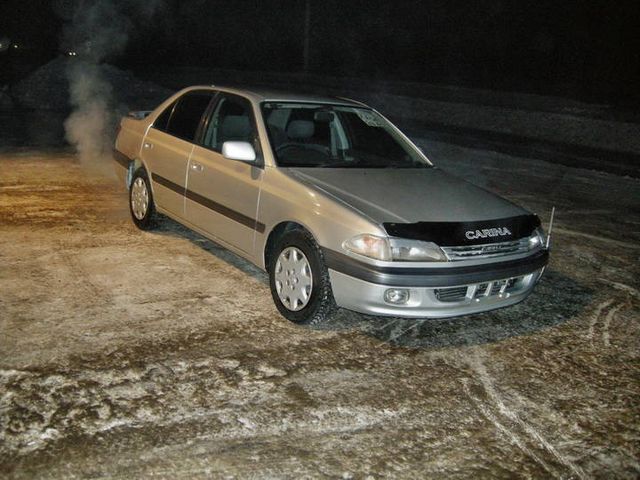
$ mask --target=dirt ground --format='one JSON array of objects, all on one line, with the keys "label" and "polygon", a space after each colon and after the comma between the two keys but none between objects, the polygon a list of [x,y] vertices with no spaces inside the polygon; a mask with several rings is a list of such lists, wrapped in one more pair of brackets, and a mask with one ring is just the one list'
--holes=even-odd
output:
[{"label": "dirt ground", "polygon": [[640,181],[632,179],[423,141],[423,146],[437,164],[538,212],[546,223],[552,204],[557,208],[552,259],[547,274],[528,301],[511,308],[457,319],[413,321],[344,314],[330,324],[314,328],[295,326],[280,317],[271,300],[266,275],[241,259],[166,218],[155,232],[142,233],[130,222],[124,189],[111,178],[83,168],[70,152],[57,150],[23,151],[0,153],[0,476],[7,478],[416,478],[638,478],[640,470]]}]

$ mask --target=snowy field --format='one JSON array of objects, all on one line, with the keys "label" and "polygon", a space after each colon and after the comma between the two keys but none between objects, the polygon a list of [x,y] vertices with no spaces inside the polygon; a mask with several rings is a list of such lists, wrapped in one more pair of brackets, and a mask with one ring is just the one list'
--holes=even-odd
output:
[{"label": "snowy field", "polygon": [[271,300],[266,275],[234,255],[166,218],[155,232],[142,233],[129,221],[125,191],[110,177],[83,168],[68,150],[6,150],[0,154],[0,474],[6,478],[357,478],[638,478],[640,465],[640,180],[435,142],[419,135],[414,137],[437,165],[538,212],[546,225],[551,207],[557,206],[551,263],[541,283],[528,301],[508,309],[458,319],[411,321],[346,314],[319,329],[295,326],[279,316]]}]

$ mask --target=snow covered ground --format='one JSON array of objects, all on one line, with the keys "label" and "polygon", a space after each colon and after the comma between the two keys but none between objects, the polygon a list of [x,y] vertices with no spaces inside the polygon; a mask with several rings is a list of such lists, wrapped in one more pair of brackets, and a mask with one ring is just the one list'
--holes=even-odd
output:
[{"label": "snow covered ground", "polygon": [[[543,280],[528,301],[508,309],[456,319],[420,321],[370,317],[344,312],[330,323],[313,329],[285,322],[273,306],[265,274],[213,243],[165,218],[157,231],[142,233],[130,223],[124,188],[98,169],[87,170],[62,142],[64,111],[11,109],[20,102],[19,87],[0,114],[0,476],[11,478],[159,477],[164,478],[429,478],[436,477],[637,478],[640,474],[640,177],[637,118],[632,114],[566,100],[410,84],[291,77],[291,85],[310,80],[313,89],[367,92],[385,114],[396,115],[436,165],[537,212],[546,224],[552,206],[556,207],[552,259]],[[203,82],[212,72],[186,71],[149,74],[170,86]],[[65,70],[54,62],[30,79],[54,77]],[[33,107],[49,91],[24,87]],[[440,118],[424,117],[423,101],[439,109]],[[251,82],[249,77],[219,71],[219,78]],[[256,75],[265,84],[282,82],[282,75]],[[150,99],[164,90],[141,83]],[[130,74],[106,69],[113,78],[128,79]]]},{"label": "snow covered ground", "polygon": [[5,478],[159,477],[164,478],[457,478],[490,477],[585,478],[600,477],[637,478],[640,473],[640,286],[640,180],[416,138],[437,165],[537,211],[546,222],[552,204],[557,208],[552,258],[548,272],[530,299],[512,308],[458,319],[413,321],[346,314],[320,328],[299,327],[285,321],[274,308],[264,274],[226,250],[166,219],[155,232],[141,233],[129,221],[124,190],[109,177],[84,170],[73,155],[63,150],[4,150],[0,158],[0,471]]}]

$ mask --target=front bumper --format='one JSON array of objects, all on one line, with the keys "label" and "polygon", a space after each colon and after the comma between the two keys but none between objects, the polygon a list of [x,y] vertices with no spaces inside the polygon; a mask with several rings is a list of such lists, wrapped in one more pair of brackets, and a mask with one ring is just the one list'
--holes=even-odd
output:
[{"label": "front bumper", "polygon": [[[466,267],[453,267],[434,269],[384,268],[366,267],[349,261],[341,262],[334,256],[326,257],[335,300],[340,307],[368,314],[418,318],[444,318],[482,312],[515,304],[527,298],[540,278],[548,261],[548,251],[544,251],[526,258]],[[385,292],[389,289],[406,289],[409,293],[409,300],[403,304],[395,304],[385,301]]]}]

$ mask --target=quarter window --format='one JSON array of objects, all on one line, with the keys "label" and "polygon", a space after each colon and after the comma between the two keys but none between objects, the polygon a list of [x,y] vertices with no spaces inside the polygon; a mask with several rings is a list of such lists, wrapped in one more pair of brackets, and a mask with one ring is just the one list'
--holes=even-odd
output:
[{"label": "quarter window", "polygon": [[158,116],[154,122],[153,127],[159,130],[166,132],[170,116],[176,103],[177,102],[173,102]]}]

